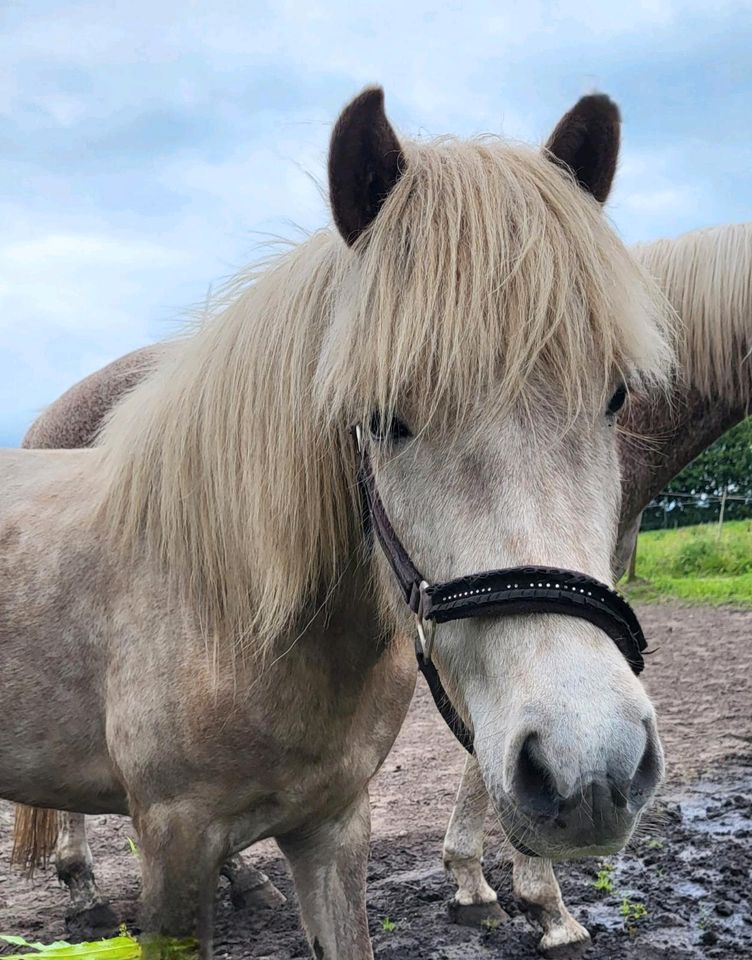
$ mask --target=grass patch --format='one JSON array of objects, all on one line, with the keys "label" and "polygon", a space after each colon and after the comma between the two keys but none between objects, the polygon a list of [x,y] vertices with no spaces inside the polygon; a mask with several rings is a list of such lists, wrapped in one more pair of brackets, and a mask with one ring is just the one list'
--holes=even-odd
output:
[{"label": "grass patch", "polygon": [[622,587],[631,600],[654,602],[672,598],[691,603],[710,605],[728,604],[752,609],[752,520],[726,522],[721,531],[713,524],[687,527],[670,530],[647,531],[639,535],[637,553],[637,581],[631,584],[621,583]]}]

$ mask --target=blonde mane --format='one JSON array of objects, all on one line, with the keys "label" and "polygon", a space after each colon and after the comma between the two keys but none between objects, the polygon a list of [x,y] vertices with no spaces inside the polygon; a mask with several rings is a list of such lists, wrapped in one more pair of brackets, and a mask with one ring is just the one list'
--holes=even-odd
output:
[{"label": "blonde mane", "polygon": [[633,252],[664,290],[680,319],[678,344],[679,366],[684,371],[687,382],[707,398],[727,401],[733,405],[748,404],[752,398],[752,223],[728,225],[694,231],[673,239],[666,239],[634,247]]},{"label": "blonde mane", "polygon": [[209,634],[222,641],[261,650],[294,627],[305,605],[334,581],[358,543],[353,458],[346,427],[374,410],[391,411],[406,403],[421,429],[438,420],[459,422],[469,409],[496,416],[507,404],[524,402],[542,379],[560,389],[562,407],[571,413],[612,390],[615,377],[639,368],[648,380],[665,378],[672,357],[662,301],[655,288],[608,226],[599,207],[556,165],[536,151],[492,139],[404,144],[407,168],[372,225],[353,251],[331,230],[323,230],[257,272],[237,278],[194,333],[167,351],[155,371],[117,406],[99,441],[104,474],[101,514],[121,544],[159,556]]}]

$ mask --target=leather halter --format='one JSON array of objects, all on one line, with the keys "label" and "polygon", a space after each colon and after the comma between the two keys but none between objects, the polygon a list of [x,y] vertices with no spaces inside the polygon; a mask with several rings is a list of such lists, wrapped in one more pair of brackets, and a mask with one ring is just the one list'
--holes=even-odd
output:
[{"label": "leather halter", "polygon": [[542,613],[566,615],[585,619],[601,629],[612,639],[637,676],[644,668],[643,654],[647,644],[636,614],[624,598],[607,585],[583,573],[545,566],[523,566],[480,572],[441,583],[429,584],[418,570],[393,528],[378,492],[368,452],[362,439],[360,426],[354,430],[359,459],[357,476],[366,531],[373,529],[401,589],[404,599],[416,618],[417,633],[415,649],[418,666],[428,685],[438,710],[454,735],[468,752],[473,753],[473,735],[459,716],[444,689],[430,654],[436,624],[467,618]]}]

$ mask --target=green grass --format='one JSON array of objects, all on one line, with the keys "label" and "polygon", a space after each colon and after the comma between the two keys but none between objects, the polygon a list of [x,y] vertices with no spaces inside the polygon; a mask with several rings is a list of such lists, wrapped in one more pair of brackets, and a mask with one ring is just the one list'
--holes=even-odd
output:
[{"label": "green grass", "polygon": [[613,893],[614,887],[614,883],[612,875],[614,868],[613,864],[605,863],[602,869],[597,873],[596,880],[592,883],[595,890],[604,895]]},{"label": "green grass", "polygon": [[[63,941],[58,941],[48,944],[28,941],[19,935],[0,934],[0,946],[5,943],[22,948],[24,953],[4,955],[2,960],[69,960],[142,960],[143,952],[138,940],[128,934],[123,926],[119,935],[108,939],[74,944]],[[194,939],[180,941],[168,938],[158,938],[159,956],[173,960],[194,960],[198,957],[197,943]]]},{"label": "green grass", "polygon": [[647,908],[641,903],[631,901],[629,897],[623,896],[620,911],[625,923],[632,923],[646,918],[648,914]]},{"label": "green grass", "polygon": [[640,534],[637,552],[637,581],[631,584],[622,582],[621,586],[630,599],[646,602],[675,598],[686,602],[711,605],[726,604],[752,608],[752,521],[744,520],[725,523],[721,531],[713,524],[647,532]]},{"label": "green grass", "polygon": [[59,941],[48,944],[37,942],[30,942],[20,936],[5,934],[0,934],[0,940],[23,949],[23,953],[4,956],[4,960],[24,960],[24,958],[44,958],[60,960],[86,960],[138,960],[141,956],[141,948],[136,940],[123,931],[121,935],[110,939],[77,944]]}]

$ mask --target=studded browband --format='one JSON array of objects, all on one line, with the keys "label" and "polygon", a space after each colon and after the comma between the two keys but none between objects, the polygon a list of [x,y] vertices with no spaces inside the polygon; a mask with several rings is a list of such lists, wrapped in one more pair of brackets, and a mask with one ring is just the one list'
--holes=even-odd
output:
[{"label": "studded browband", "polygon": [[441,583],[429,584],[418,570],[393,528],[378,492],[367,447],[362,438],[360,428],[356,428],[355,435],[359,461],[357,474],[366,532],[373,530],[392,569],[406,602],[415,616],[418,633],[415,642],[416,658],[439,712],[457,739],[468,752],[473,753],[473,735],[459,716],[444,689],[430,654],[435,624],[468,618],[539,613],[557,614],[585,619],[601,629],[612,639],[637,676],[644,668],[643,654],[647,645],[636,614],[624,598],[607,585],[583,573],[545,566],[514,567],[476,573]]}]

